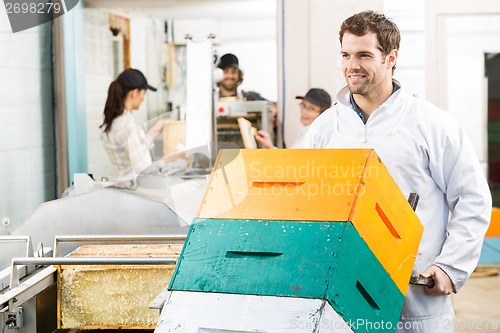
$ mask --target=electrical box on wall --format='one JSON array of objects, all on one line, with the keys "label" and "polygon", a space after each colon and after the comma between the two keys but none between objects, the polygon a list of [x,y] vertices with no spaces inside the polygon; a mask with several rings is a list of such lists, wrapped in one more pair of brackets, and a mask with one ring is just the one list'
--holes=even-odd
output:
[{"label": "electrical box on wall", "polygon": [[18,329],[22,327],[23,325],[23,308],[21,307],[17,307],[14,311],[10,311],[3,314],[3,322],[2,327],[4,327],[8,329]]}]

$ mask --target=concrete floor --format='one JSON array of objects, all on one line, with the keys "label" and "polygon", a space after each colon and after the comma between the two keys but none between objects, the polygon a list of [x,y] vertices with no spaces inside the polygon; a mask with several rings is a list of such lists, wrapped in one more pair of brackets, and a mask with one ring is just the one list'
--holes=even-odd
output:
[{"label": "concrete floor", "polygon": [[495,276],[473,277],[462,287],[458,294],[452,296],[456,316],[455,329],[455,333],[471,332],[492,333],[500,333],[500,265],[486,267],[483,269],[495,270],[499,273]]}]

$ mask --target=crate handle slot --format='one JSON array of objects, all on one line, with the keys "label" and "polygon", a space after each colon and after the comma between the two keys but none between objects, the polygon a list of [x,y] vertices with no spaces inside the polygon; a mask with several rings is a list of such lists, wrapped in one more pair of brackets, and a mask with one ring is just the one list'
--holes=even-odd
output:
[{"label": "crate handle slot", "polygon": [[396,230],[394,226],[385,214],[380,206],[379,206],[377,202],[375,208],[379,216],[386,226],[394,238],[398,239],[399,240],[402,238]]},{"label": "crate handle slot", "polygon": [[261,258],[263,259],[271,257],[277,257],[283,255],[283,253],[277,252],[270,252],[250,251],[227,251],[226,254],[226,258],[243,258],[247,257],[254,258]]},{"label": "crate handle slot", "polygon": [[253,182],[252,183],[252,187],[262,188],[269,187],[273,187],[277,186],[282,187],[301,186],[306,183],[303,181],[255,181]]},{"label": "crate handle slot", "polygon": [[373,299],[368,292],[359,281],[356,281],[356,287],[358,291],[365,300],[373,310],[375,310],[376,314],[380,312],[380,308]]}]

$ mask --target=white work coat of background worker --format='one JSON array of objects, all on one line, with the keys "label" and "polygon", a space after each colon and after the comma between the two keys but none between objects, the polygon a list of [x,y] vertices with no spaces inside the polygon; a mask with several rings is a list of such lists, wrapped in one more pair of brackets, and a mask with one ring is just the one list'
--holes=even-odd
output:
[{"label": "white work coat of background worker", "polygon": [[432,276],[437,284],[432,288],[410,284],[396,332],[454,332],[454,313],[449,293],[458,291],[470,276],[478,262],[482,244],[491,216],[491,195],[485,177],[469,140],[452,115],[410,94],[392,77],[398,54],[399,44],[399,29],[382,14],[368,11],[351,16],[343,23],[340,31],[342,67],[347,84],[337,95],[338,103],[321,114],[311,125],[305,139],[305,147],[316,148],[374,148],[403,193],[407,198],[411,192],[419,193],[420,198],[416,212],[425,228],[411,275]]}]

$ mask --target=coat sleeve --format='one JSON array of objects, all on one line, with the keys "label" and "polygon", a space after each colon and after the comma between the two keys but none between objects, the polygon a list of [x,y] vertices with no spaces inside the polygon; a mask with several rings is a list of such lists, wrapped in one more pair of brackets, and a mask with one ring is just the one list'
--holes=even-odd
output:
[{"label": "coat sleeve", "polygon": [[332,108],[325,111],[318,116],[312,123],[309,128],[304,134],[301,138],[300,146],[294,147],[292,148],[323,148],[327,147],[327,142],[329,136],[333,135],[333,132],[327,127],[333,124]]},{"label": "coat sleeve", "polygon": [[466,135],[453,118],[448,120],[445,127],[434,131],[431,145],[433,149],[430,154],[430,169],[433,179],[443,192],[446,198],[450,214],[449,220],[446,228],[447,236],[440,254],[435,260],[434,264],[442,268],[451,279],[456,293],[470,276],[477,264],[481,251],[483,240],[491,219],[492,200],[490,191],[485,177],[471,143]]},{"label": "coat sleeve", "polygon": [[[296,148],[318,148],[314,141],[316,141],[314,139],[316,131],[316,126],[311,125],[311,126],[303,136],[301,140],[300,147],[293,147]],[[296,144],[295,142],[294,145]]]}]

